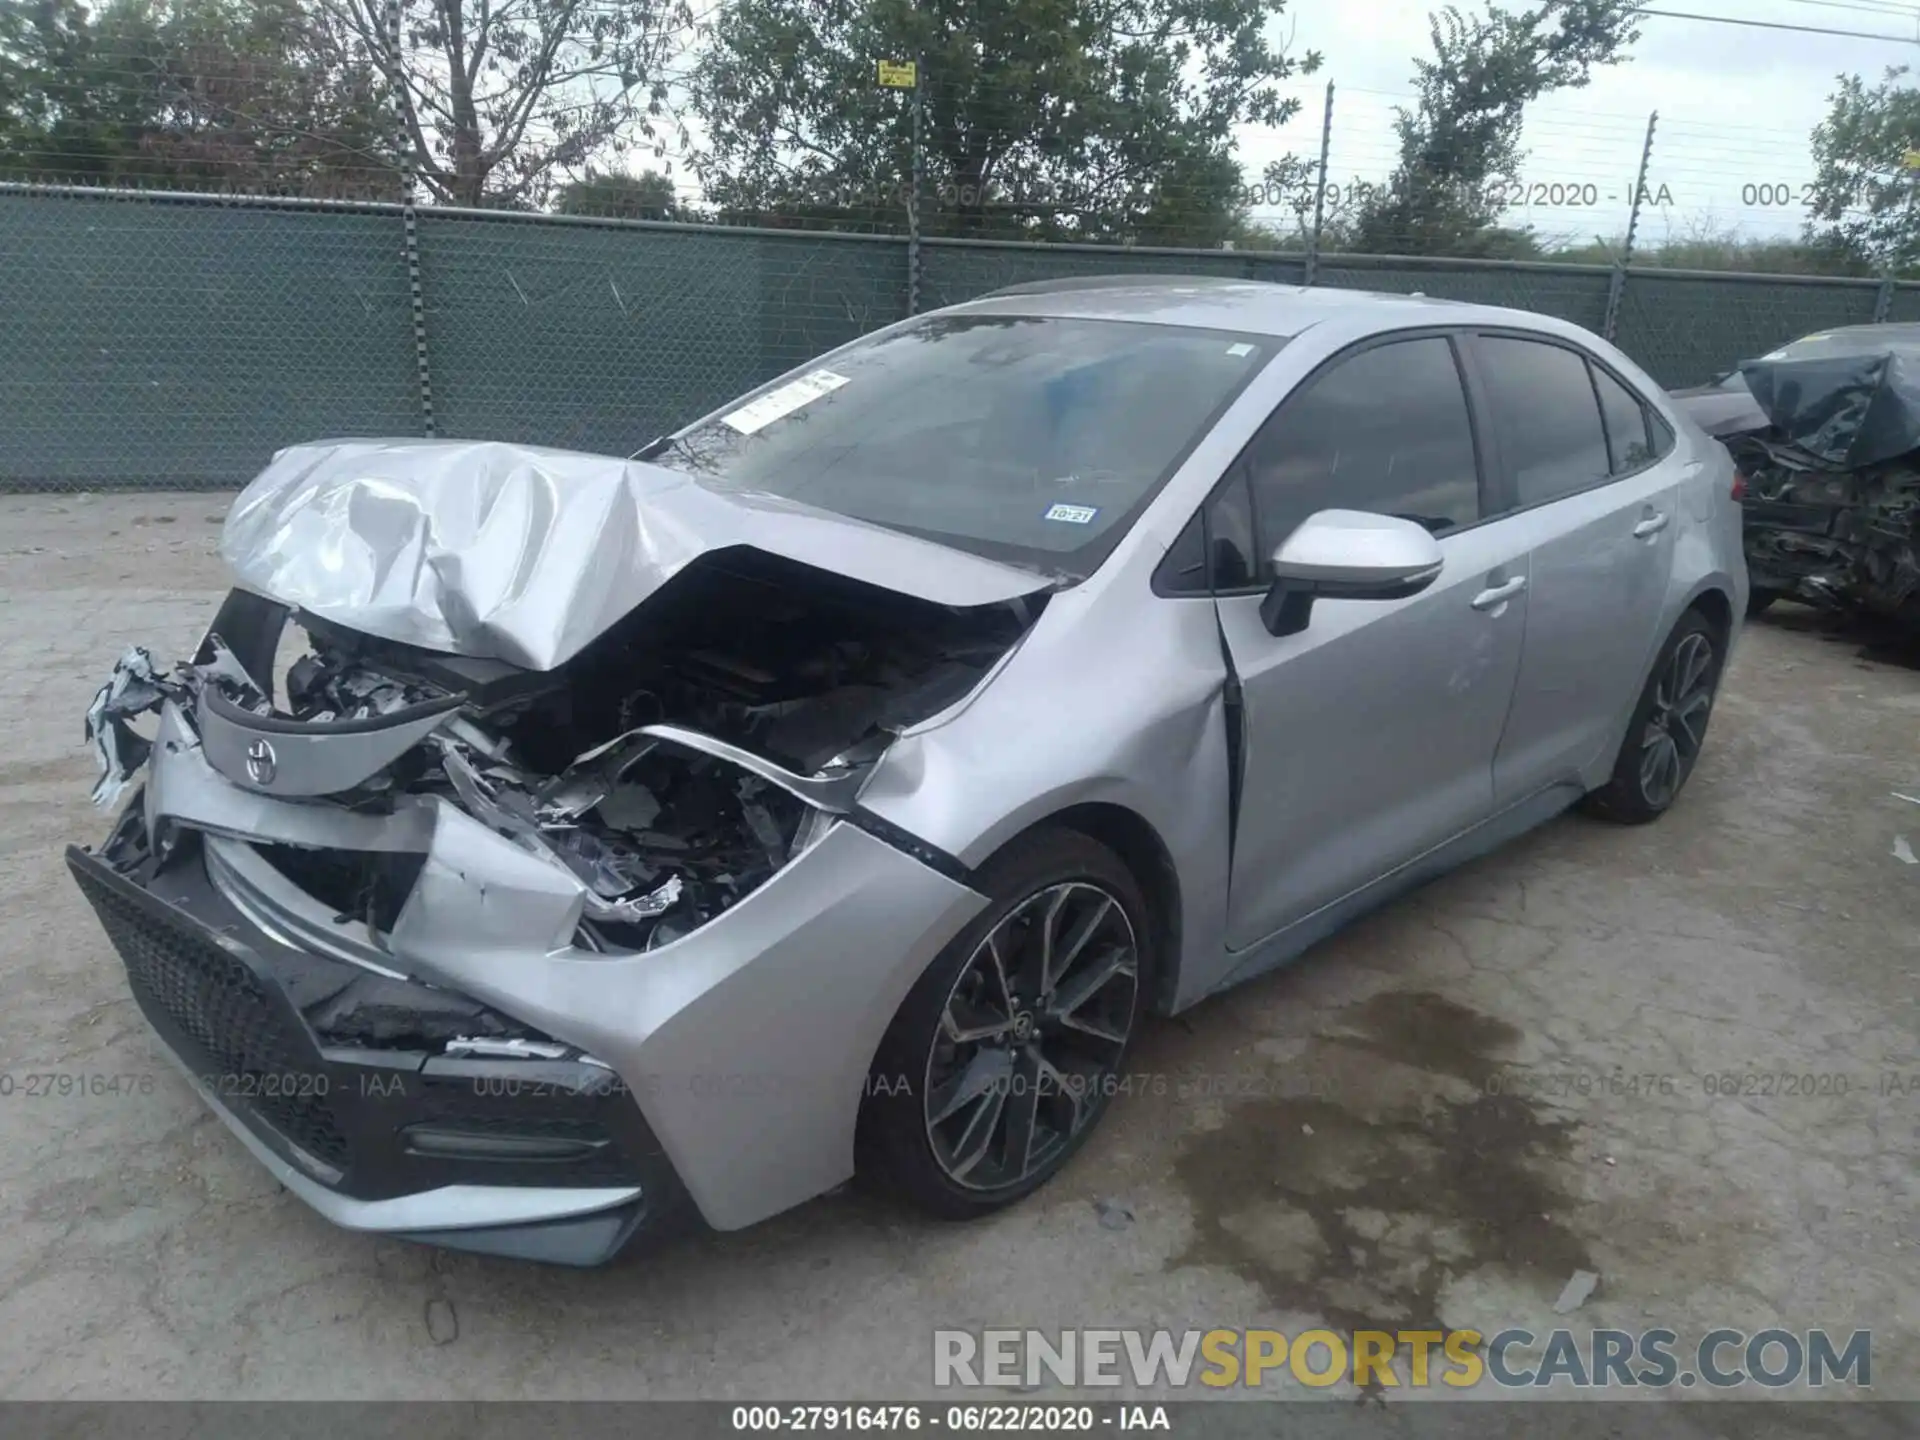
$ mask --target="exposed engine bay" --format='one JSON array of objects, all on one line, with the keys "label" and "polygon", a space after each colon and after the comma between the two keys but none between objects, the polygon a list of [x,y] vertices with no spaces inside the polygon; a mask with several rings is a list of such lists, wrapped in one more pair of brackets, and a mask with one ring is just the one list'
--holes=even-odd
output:
[{"label": "exposed engine bay", "polygon": [[[147,757],[148,742],[128,721],[169,701],[199,720],[208,758],[232,781],[262,790],[273,784],[276,753],[330,739],[370,746],[397,735],[403,751],[341,788],[295,793],[304,800],[377,816],[435,796],[573,875],[586,889],[576,944],[590,951],[647,951],[690,933],[753,892],[849,809],[860,781],[897,733],[964,698],[1027,631],[1044,597],[960,609],[940,606],[742,546],[701,555],[628,616],[556,669],[546,672],[379,639],[236,590],[194,660],[163,673],[142,650],[128,653],[94,701],[86,727],[103,770],[95,801],[110,805]],[[301,890],[377,935],[393,928],[422,860],[416,852],[332,850],[278,843],[253,848]],[[212,742],[215,724],[255,738],[225,758]]]},{"label": "exposed engine bay", "polygon": [[1745,498],[1747,559],[1753,585],[1829,609],[1855,608],[1920,627],[1920,474],[1911,455],[1850,470],[1836,470],[1799,448],[1766,435],[1746,435],[1727,442],[1749,484]]}]

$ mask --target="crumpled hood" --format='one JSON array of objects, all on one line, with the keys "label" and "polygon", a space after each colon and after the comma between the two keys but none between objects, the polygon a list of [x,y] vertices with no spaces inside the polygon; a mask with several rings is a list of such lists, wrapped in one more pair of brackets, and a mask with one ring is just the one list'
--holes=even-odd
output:
[{"label": "crumpled hood", "polygon": [[1047,577],[776,497],[709,490],[678,471],[614,457],[495,442],[360,439],[293,446],[280,452],[236,500],[225,525],[221,550],[240,586],[364,633],[443,652],[495,658],[540,671],[560,666],[704,552],[744,545],[938,604],[962,607],[1005,601],[1047,589]]}]

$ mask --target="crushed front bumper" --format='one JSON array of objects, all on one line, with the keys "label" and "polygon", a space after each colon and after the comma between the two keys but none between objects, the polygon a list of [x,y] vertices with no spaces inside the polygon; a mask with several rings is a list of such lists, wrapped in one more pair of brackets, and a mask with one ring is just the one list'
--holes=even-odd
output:
[{"label": "crushed front bumper", "polygon": [[[597,954],[572,945],[577,884],[445,803],[377,818],[243,790],[212,769],[170,705],[141,795],[131,801],[102,852],[68,851],[69,867],[120,954],[141,1009],[209,1104],[286,1187],[337,1224],[455,1247],[580,1265],[606,1261],[636,1234],[751,1225],[851,1177],[855,1124],[878,1040],[915,977],[986,901],[963,883],[850,822],[837,822],[754,894],[691,934],[643,953]],[[420,866],[389,933],[378,934],[257,889],[236,890],[231,859],[256,844],[418,853]],[[310,1023],[328,998],[353,983],[389,986],[385,1001],[484,1011],[496,1033],[531,1038],[526,1054],[451,1054],[447,1045],[338,1040]],[[175,835],[162,860],[148,843],[157,826]]]},{"label": "crushed front bumper", "polygon": [[683,1186],[624,1086],[609,1070],[574,1060],[493,1059],[326,1043],[307,1025],[295,997],[325,995],[356,978],[348,963],[285,945],[252,924],[210,884],[198,846],[189,844],[145,886],[98,855],[70,847],[67,864],[124,962],[136,1001],[200,1096],[282,1184],[337,1225],[469,1249],[584,1266],[607,1260],[642,1226],[669,1231],[691,1217]]}]

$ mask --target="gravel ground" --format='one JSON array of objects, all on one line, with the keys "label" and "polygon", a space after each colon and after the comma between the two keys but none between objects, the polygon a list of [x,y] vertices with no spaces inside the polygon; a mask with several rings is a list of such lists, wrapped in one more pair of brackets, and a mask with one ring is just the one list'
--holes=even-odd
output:
[{"label": "gravel ground", "polygon": [[[1015,1211],[962,1228],[924,1222],[854,1192],[832,1195],[748,1232],[708,1238],[583,1274],[460,1256],[335,1231],[278,1189],[160,1059],[107,942],[62,869],[61,845],[101,839],[80,715],[117,653],[136,640],[164,655],[192,645],[224,586],[214,549],[221,496],[0,498],[0,705],[12,740],[0,760],[0,930],[7,1013],[0,1053],[0,1395],[11,1397],[901,1397],[931,1393],[934,1327],[1471,1325],[1552,1329],[1554,1300],[1576,1268],[1602,1277],[1573,1323],[1634,1329],[1872,1329],[1875,1395],[1920,1399],[1920,870],[1895,853],[1919,848],[1920,792],[1920,674],[1827,634],[1793,609],[1748,629],[1691,790],[1661,824],[1631,831],[1570,816],[1362,922],[1291,968],[1150,1030],[1132,1068],[1171,1078],[1164,1092],[1122,1095],[1093,1142],[1054,1185]],[[125,1094],[28,1093],[33,1076],[150,1076]]]}]

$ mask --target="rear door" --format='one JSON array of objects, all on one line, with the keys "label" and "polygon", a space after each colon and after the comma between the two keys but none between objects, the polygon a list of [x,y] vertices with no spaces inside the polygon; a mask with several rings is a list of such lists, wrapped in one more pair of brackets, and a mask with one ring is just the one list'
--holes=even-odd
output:
[{"label": "rear door", "polygon": [[1638,692],[1655,649],[1673,561],[1680,479],[1671,437],[1639,396],[1585,351],[1564,342],[1515,333],[1482,333],[1473,337],[1468,352],[1500,451],[1503,512],[1529,545],[1528,617],[1519,680],[1493,767],[1496,810],[1574,777],[1610,743],[1620,711]]},{"label": "rear door", "polygon": [[[1286,399],[1240,458],[1205,514],[1222,635],[1240,686],[1244,748],[1229,905],[1229,946],[1240,950],[1362,886],[1486,817],[1492,802],[1492,764],[1520,662],[1526,611],[1526,543],[1509,527],[1485,522],[1478,440],[1450,335],[1386,336],[1338,356]],[[1280,638],[1267,633],[1258,613],[1273,549],[1308,515],[1325,508],[1348,508],[1413,518],[1436,533],[1446,566],[1429,590],[1400,600],[1317,600],[1305,631]]]}]

